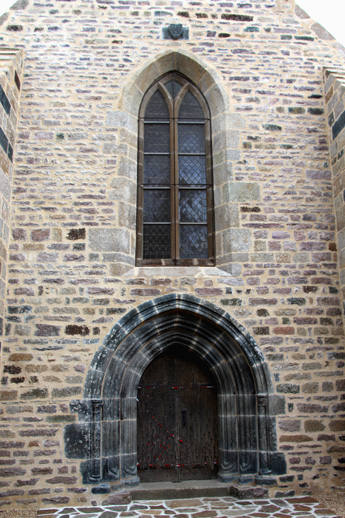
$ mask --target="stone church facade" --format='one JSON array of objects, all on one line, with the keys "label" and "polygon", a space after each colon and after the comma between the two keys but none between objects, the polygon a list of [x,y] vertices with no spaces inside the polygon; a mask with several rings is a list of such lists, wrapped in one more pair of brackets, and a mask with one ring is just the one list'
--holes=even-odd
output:
[{"label": "stone church facade", "polygon": [[[190,468],[188,478],[204,478],[206,464],[220,481],[235,487],[261,487],[272,497],[306,494],[320,487],[342,487],[345,467],[345,363],[343,299],[345,281],[344,152],[345,139],[344,48],[290,0],[216,1],[128,0],[19,0],[0,20],[0,311],[1,347],[0,506],[5,507],[102,504],[153,475],[170,480],[171,471],[182,473]],[[183,451],[184,434],[192,420],[194,427],[187,443],[186,459],[195,445],[194,460],[164,461],[167,449]],[[215,399],[189,392],[184,399],[177,393],[192,385],[178,377],[183,370],[186,380],[196,376],[198,389],[215,390]],[[146,412],[140,410],[141,390],[158,389]],[[173,380],[175,392],[167,404],[162,388]],[[179,425],[175,434],[169,420],[177,407]],[[172,364],[179,365],[170,379],[168,373]]]}]

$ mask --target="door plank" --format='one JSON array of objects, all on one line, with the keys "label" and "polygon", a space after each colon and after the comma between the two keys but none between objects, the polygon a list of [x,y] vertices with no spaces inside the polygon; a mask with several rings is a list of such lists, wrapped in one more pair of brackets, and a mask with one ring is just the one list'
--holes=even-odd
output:
[{"label": "door plank", "polygon": [[215,478],[218,468],[218,428],[217,395],[216,387],[210,374],[205,366],[193,356],[180,348],[169,351],[152,362],[143,374],[138,391],[138,475],[143,482],[166,481],[176,482],[187,480]]}]

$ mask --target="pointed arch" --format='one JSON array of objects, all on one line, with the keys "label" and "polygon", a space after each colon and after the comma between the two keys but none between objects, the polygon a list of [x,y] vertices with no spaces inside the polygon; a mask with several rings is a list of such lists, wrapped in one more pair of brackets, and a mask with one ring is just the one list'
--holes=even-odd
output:
[{"label": "pointed arch", "polygon": [[123,90],[121,98],[119,102],[119,109],[122,109],[137,117],[138,111],[142,98],[149,86],[154,83],[162,76],[172,71],[179,72],[196,84],[209,103],[212,107],[212,117],[215,118],[220,115],[225,114],[229,107],[228,99],[223,87],[221,78],[217,73],[202,60],[188,52],[183,50],[177,51],[167,51],[154,56],[152,59],[147,61],[135,74],[132,79]]},{"label": "pointed arch", "polygon": [[219,478],[225,482],[237,479],[252,480],[255,475],[280,474],[285,472],[285,461],[283,455],[277,452],[274,415],[282,410],[283,400],[275,395],[269,370],[263,356],[254,339],[227,313],[210,303],[185,294],[170,294],[142,304],[128,313],[115,325],[94,357],[86,381],[83,402],[76,402],[75,408],[88,424],[89,434],[88,460],[84,464],[84,482],[112,481],[120,484],[138,484],[137,467],[137,389],[142,375],[148,365],[161,353],[178,345],[201,359],[212,373],[217,385],[220,471]]},{"label": "pointed arch", "polygon": [[138,119],[139,111],[143,97],[148,88],[160,78],[172,71],[182,74],[190,81],[196,85],[209,106],[212,131],[212,140],[211,144],[213,159],[214,222],[215,263],[218,268],[235,275],[239,275],[241,267],[238,261],[245,260],[245,255],[237,243],[244,242],[250,246],[250,238],[251,230],[240,228],[239,204],[246,196],[243,191],[249,192],[252,200],[260,195],[258,186],[246,183],[239,189],[233,189],[233,173],[234,163],[240,159],[240,145],[239,130],[245,127],[245,122],[239,114],[232,112],[228,96],[223,85],[223,79],[212,67],[189,52],[180,49],[179,51],[169,51],[156,55],[135,72],[124,86],[118,104],[118,112],[110,113],[108,118],[109,124],[121,130],[129,148],[126,154],[118,154],[119,173],[117,178],[112,179],[111,186],[114,190],[109,192],[110,196],[118,197],[119,189],[129,195],[121,199],[121,222],[126,214],[125,228],[118,231],[121,237],[124,232],[129,233],[128,251],[119,256],[118,271],[122,273],[135,265],[135,247],[129,244],[136,242],[136,213],[135,194],[137,190],[137,161]]}]

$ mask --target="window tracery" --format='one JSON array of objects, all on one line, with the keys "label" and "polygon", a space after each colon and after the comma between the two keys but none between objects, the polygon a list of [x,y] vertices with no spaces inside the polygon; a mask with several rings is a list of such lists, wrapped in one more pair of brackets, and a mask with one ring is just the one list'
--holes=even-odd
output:
[{"label": "window tracery", "polygon": [[139,115],[138,207],[137,228],[137,263],[141,265],[214,265],[213,194],[210,125],[210,114],[206,101],[198,89],[182,75],[174,72],[166,75],[150,87],[143,98]]}]

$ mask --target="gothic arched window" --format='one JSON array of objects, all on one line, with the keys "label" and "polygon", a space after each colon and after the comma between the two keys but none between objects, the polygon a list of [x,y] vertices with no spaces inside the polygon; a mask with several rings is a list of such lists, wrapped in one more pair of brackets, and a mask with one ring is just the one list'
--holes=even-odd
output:
[{"label": "gothic arched window", "polygon": [[184,77],[177,73],[169,73],[150,87],[143,98],[139,115],[138,199],[137,236],[137,264],[142,265],[214,265],[213,193],[210,126],[210,114],[206,101],[198,89]]}]

